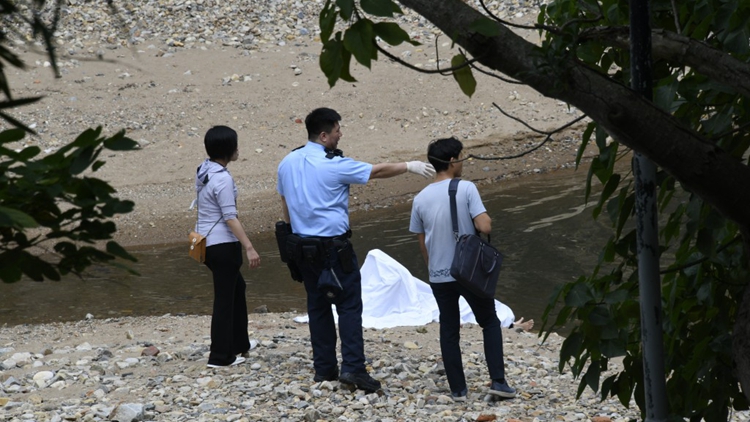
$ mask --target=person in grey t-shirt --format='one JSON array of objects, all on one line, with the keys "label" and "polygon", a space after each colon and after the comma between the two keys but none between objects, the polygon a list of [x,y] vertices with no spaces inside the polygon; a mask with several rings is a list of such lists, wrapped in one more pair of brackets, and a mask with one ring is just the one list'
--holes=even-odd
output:
[{"label": "person in grey t-shirt", "polygon": [[[502,398],[514,398],[517,391],[508,385],[505,378],[501,324],[496,314],[494,298],[480,298],[459,284],[450,274],[456,241],[453,232],[448,189],[451,179],[461,177],[463,164],[461,159],[463,146],[460,141],[453,137],[435,140],[428,147],[428,158],[436,171],[435,181],[426,187],[414,198],[409,230],[417,234],[421,252],[429,270],[429,281],[439,309],[440,341],[442,357],[452,397],[457,401],[466,401],[468,392],[462,362],[460,345],[460,321],[459,298],[463,296],[472,310],[478,323],[483,328],[484,350],[491,382],[489,393]],[[475,185],[468,181],[460,181],[456,197],[459,235],[478,232],[489,234],[491,230],[491,219],[488,215]]]}]

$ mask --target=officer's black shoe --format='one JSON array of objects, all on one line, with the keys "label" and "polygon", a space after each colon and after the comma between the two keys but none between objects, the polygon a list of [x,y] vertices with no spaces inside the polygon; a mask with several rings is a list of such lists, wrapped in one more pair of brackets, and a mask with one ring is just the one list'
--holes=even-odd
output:
[{"label": "officer's black shoe", "polygon": [[313,379],[315,381],[313,382],[334,381],[338,380],[339,377],[338,370],[334,370],[333,372],[326,374],[316,374]]},{"label": "officer's black shoe", "polygon": [[493,380],[490,388],[489,393],[496,396],[507,399],[514,398],[516,395],[516,390],[508,385],[506,381],[504,380],[499,381]]},{"label": "officer's black shoe", "polygon": [[370,376],[368,373],[364,372],[365,373],[341,373],[339,380],[342,383],[356,386],[357,389],[360,389],[368,393],[372,393],[379,390],[381,387],[381,383]]}]

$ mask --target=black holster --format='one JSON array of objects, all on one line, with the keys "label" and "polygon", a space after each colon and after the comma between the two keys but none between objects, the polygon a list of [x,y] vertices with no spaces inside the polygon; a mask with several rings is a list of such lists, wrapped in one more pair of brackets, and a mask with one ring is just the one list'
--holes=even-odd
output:
[{"label": "black holster", "polygon": [[336,250],[340,264],[341,264],[342,272],[349,274],[355,270],[353,256],[354,258],[354,252],[352,243],[347,240],[341,241],[334,241],[334,246]]},{"label": "black holster", "polygon": [[276,222],[275,230],[275,234],[280,255],[281,261],[286,263],[291,275],[292,279],[298,282],[303,282],[303,276],[297,264],[289,254],[289,250],[287,246],[288,238],[292,233],[291,225],[283,221]]},{"label": "black holster", "polygon": [[331,259],[331,254],[334,250],[344,273],[348,273],[354,272],[353,257],[353,247],[351,243],[348,239],[350,232],[348,232],[344,235],[330,238],[312,237],[302,237],[295,234],[290,234],[286,236],[286,255],[289,261],[299,263],[304,263],[313,267],[324,268],[331,268],[332,264]]}]

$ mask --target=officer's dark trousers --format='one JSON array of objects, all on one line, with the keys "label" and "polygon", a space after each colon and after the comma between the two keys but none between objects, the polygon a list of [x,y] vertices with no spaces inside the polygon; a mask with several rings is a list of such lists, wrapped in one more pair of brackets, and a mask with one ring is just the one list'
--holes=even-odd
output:
[{"label": "officer's dark trousers", "polygon": [[439,309],[440,335],[440,341],[441,351],[447,378],[452,392],[460,393],[467,387],[463,369],[460,345],[460,320],[459,297],[463,296],[469,305],[478,323],[483,330],[484,352],[490,378],[494,380],[504,380],[504,369],[503,346],[501,324],[496,314],[494,299],[485,299],[477,296],[455,281],[442,283],[430,283],[435,298]]},{"label": "officer's dark trousers", "polygon": [[213,273],[214,299],[211,327],[211,339],[210,354],[208,363],[219,365],[229,365],[234,361],[237,354],[248,351],[250,346],[247,328],[248,324],[248,315],[246,301],[246,284],[240,272],[243,261],[243,248],[239,242],[212,245],[206,248],[206,265]]},{"label": "officer's dark trousers", "polygon": [[[343,273],[338,256],[334,248],[329,248],[329,260],[343,288],[342,296],[335,302],[338,319],[342,358],[341,372],[348,372],[357,373],[366,372],[365,363],[362,326],[362,313],[363,307],[361,295],[361,276],[357,261],[356,254],[352,253],[354,271],[348,274]],[[337,340],[336,330],[331,303],[317,288],[318,279],[322,270],[322,265],[313,265],[304,262],[299,264],[302,273],[307,294],[307,307],[315,373],[321,375],[329,375],[338,369],[336,352]]]}]

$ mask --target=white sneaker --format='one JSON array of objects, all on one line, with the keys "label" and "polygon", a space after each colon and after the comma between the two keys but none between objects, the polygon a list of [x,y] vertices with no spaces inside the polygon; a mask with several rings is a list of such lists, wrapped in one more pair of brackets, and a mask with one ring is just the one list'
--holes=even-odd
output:
[{"label": "white sneaker", "polygon": [[219,368],[231,366],[235,366],[243,363],[247,360],[243,357],[236,357],[235,360],[231,364],[227,365],[207,364],[207,367],[212,368]]}]

